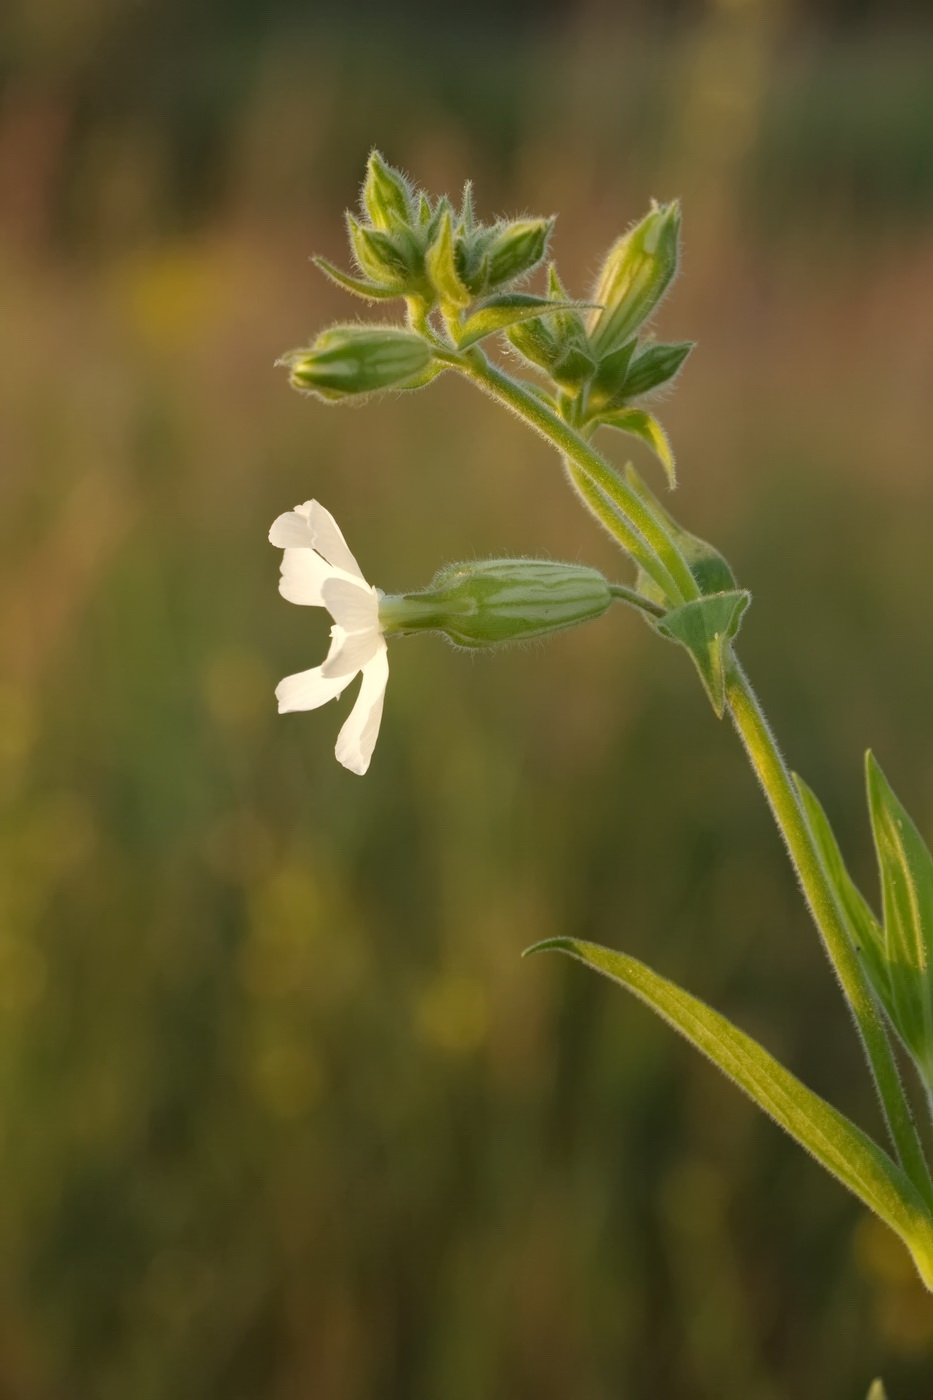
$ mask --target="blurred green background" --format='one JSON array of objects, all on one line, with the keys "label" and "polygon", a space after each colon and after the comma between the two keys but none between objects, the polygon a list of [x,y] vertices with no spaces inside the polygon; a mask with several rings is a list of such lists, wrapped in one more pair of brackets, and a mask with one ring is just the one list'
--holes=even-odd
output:
[{"label": "blurred green background", "polygon": [[870,1130],[881,1132],[857,1046],[767,814],[728,726],[716,724],[685,659],[622,610],[541,647],[473,660],[429,638],[396,645],[385,720],[371,773],[360,781],[333,760],[339,708],[278,719],[273,685],[323,655],[326,623],[279,599],[271,519],[312,494],[334,511],[369,577],[388,591],[420,587],[442,562],[505,552],[579,559],[617,570],[611,546],[575,505],[548,450],[460,381],[349,411],[294,396],[272,361],[331,319],[359,313],[307,264],[312,251],[347,264],[341,221],[373,143],[435,193],[475,179],[480,213],[561,213],[554,247],[566,280],[584,294],[606,244],[656,196],[685,202],[685,270],[660,319],[661,332],[700,343],[662,417],[679,453],[681,519],[722,546],[755,596],[742,649],[791,760],[823,796],[856,869],[876,894],[859,765],[869,742],[922,828],[933,832],[933,629],[930,625],[933,401],[933,27],[923,4],[711,0],[707,3],[338,6],[264,0],[6,0],[0,37],[0,1398],[15,1400],[858,1400],[881,1370],[894,1400],[933,1394],[933,1310],[899,1245],[713,1071],[619,990],[558,959],[519,960],[525,945],[560,931],[626,948],[715,1003]]}]

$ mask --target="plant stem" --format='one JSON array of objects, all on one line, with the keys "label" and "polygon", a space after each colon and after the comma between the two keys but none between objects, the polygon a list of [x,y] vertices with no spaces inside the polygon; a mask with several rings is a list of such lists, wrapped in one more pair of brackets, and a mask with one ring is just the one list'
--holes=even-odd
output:
[{"label": "plant stem", "polygon": [[685,558],[664,525],[634,491],[613,470],[609,464],[582,437],[541,400],[487,360],[479,350],[471,350],[464,356],[459,368],[492,396],[510,408],[556,448],[571,463],[570,479],[589,509],[668,595],[673,606],[699,596],[699,590]]},{"label": "plant stem", "polygon": [[[737,660],[730,654],[726,669],[726,699],[737,730],[784,839],[808,905],[853,1016],[879,1096],[885,1121],[902,1168],[920,1195],[926,1208],[923,1277],[933,1287],[933,1183],[882,1017],[856,951],[849,938],[841,910],[807,822],[795,787],[753,690]],[[570,480],[586,506],[664,591],[672,607],[701,595],[685,558],[665,525],[573,427],[521,384],[491,364],[477,347],[459,358],[454,366],[518,415],[563,455]],[[610,585],[614,596],[654,612],[638,594],[619,585]]]},{"label": "plant stem", "polygon": [[929,1207],[933,1207],[933,1184],[881,1015],[861,963],[847,933],[843,917],[804,814],[793,781],[750,684],[737,660],[732,657],[726,671],[726,696],[733,720],[786,844],[809,907],[854,1018],[878,1092],[887,1126],[902,1167]]},{"label": "plant stem", "polygon": [[613,597],[621,601],[628,603],[642,611],[659,618],[665,616],[665,609],[659,605],[646,598],[635,590],[619,583],[609,582],[609,590]]}]

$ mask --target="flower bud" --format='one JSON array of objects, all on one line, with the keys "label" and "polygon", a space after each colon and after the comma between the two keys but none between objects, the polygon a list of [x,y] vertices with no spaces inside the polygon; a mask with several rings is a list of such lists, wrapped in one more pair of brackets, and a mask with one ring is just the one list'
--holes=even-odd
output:
[{"label": "flower bud", "polygon": [[606,354],[628,340],[657,307],[676,274],[679,256],[680,209],[676,201],[666,206],[655,206],[644,219],[616,242],[606,258],[593,298],[603,309],[594,313],[590,325],[591,339],[596,350]]},{"label": "flower bud", "polygon": [[553,218],[515,221],[499,227],[489,247],[487,271],[488,287],[494,289],[522,276],[533,269],[544,258],[549,237],[553,227]]},{"label": "flower bud", "polygon": [[408,226],[412,217],[412,195],[409,185],[402,175],[386,163],[378,151],[374,150],[371,154],[367,166],[367,173],[362,195],[363,205],[374,227],[383,231],[389,231]]},{"label": "flower bud", "polygon": [[334,326],[321,333],[311,347],[290,352],[278,362],[289,367],[289,381],[293,388],[312,392],[327,400],[336,400],[386,389],[407,387],[430,369],[432,360],[430,348],[419,335],[393,326],[367,325]]},{"label": "flower bud", "polygon": [[410,259],[394,237],[383,231],[361,225],[352,215],[347,214],[347,224],[353,256],[361,271],[379,285],[397,286],[401,293],[411,276]]},{"label": "flower bud", "polygon": [[467,648],[480,648],[533,639],[602,615],[613,601],[607,580],[593,568],[548,561],[520,559],[496,559],[452,565],[440,571],[426,590],[416,594],[382,598],[379,609],[380,623],[385,633],[404,634],[422,630],[441,631],[454,644]]}]

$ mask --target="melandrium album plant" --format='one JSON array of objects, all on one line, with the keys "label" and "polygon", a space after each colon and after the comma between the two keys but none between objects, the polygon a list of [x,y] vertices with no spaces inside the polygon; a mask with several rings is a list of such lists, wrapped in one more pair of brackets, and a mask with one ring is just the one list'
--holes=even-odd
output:
[{"label": "melandrium album plant", "polygon": [[[526,559],[497,559],[445,566],[421,592],[387,597],[368,584],[331,515],[312,500],[277,518],[269,539],[284,550],[280,591],[291,602],[326,608],[333,618],[331,647],[323,664],[279,683],[279,710],[313,709],[338,696],[361,673],[360,692],[337,742],[337,758],[356,774],[366,772],[376,743],[388,674],[387,637],[432,630],[465,648],[501,646],[597,618],[616,600],[639,610],[656,633],[688,654],[717,717],[729,715],[767,798],[857,1029],[886,1120],[891,1146],[886,1151],[724,1017],[627,954],[563,937],[536,946],[568,953],[632,991],[705,1054],[904,1241],[926,1286],[933,1291],[933,1182],[892,1047],[892,1031],[912,1060],[930,1106],[933,1097],[933,857],[871,754],[867,758],[868,804],[881,882],[881,919],[853,883],[822,806],[804,781],[789,771],[737,656],[736,638],[751,600],[718,550],[680,526],[631,465],[619,471],[592,443],[597,430],[605,427],[643,440],[657,456],[674,486],[674,456],[663,429],[647,405],[653,392],[674,380],[693,345],[658,343],[645,328],[677,274],[681,220],[678,204],[656,205],[611,247],[589,296],[571,297],[550,262],[542,292],[519,289],[547,257],[553,219],[478,222],[468,185],[459,206],[423,194],[373,152],[362,193],[361,217],[346,216],[355,272],[316,259],[326,276],[365,302],[402,302],[404,320],[337,324],[282,359],[293,387],[331,402],[420,387],[444,371],[459,374],[515,414],[556,449],[575,493],[636,568],[631,583],[608,579],[589,567]],[[496,340],[511,354],[508,370],[487,352]]]}]

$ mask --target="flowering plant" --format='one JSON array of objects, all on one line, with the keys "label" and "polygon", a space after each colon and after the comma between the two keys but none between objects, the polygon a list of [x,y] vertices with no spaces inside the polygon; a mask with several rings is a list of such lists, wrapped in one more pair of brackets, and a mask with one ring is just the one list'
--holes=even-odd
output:
[{"label": "flowering plant", "polygon": [[[892,1032],[910,1056],[929,1103],[933,1094],[933,856],[870,753],[867,759],[868,804],[881,878],[883,917],[879,919],[851,879],[825,813],[811,789],[788,769],[736,653],[736,639],[751,599],[717,549],[681,527],[630,465],[620,472],[591,443],[600,427],[640,438],[656,454],[674,486],[674,456],[664,430],[646,405],[655,391],[674,380],[692,349],[691,342],[659,344],[644,329],[677,275],[681,216],[678,205],[656,206],[610,248],[590,299],[572,299],[551,262],[544,291],[535,295],[518,287],[546,257],[553,224],[548,218],[478,223],[468,185],[459,208],[421,193],[374,152],[363,189],[361,219],[347,216],[355,273],[317,260],[324,273],[348,291],[368,301],[403,301],[404,324],[341,323],[283,358],[292,386],[330,402],[420,387],[445,371],[460,374],[515,414],[557,450],[576,495],[636,567],[631,583],[606,579],[592,568],[531,560],[495,560],[447,567],[420,593],[385,598],[367,584],[330,515],[314,501],[278,518],[269,537],[284,553],[281,591],[290,601],[326,607],[334,619],[331,650],[321,666],[282,681],[277,691],[281,710],[313,708],[338,695],[361,670],[361,693],[338,739],[337,756],[352,771],[365,773],[376,741],[387,674],[386,639],[393,634],[435,629],[460,646],[492,647],[599,617],[615,600],[637,609],[657,634],[687,652],[717,717],[729,716],[765,793],[856,1026],[885,1117],[891,1150],[882,1148],[727,1019],[627,954],[563,937],[536,946],[563,951],[614,980],[645,1002],[699,1049],[904,1241],[926,1286],[933,1291],[933,1181],[894,1054]],[[510,373],[486,354],[486,344],[503,336],[527,373]]]}]

